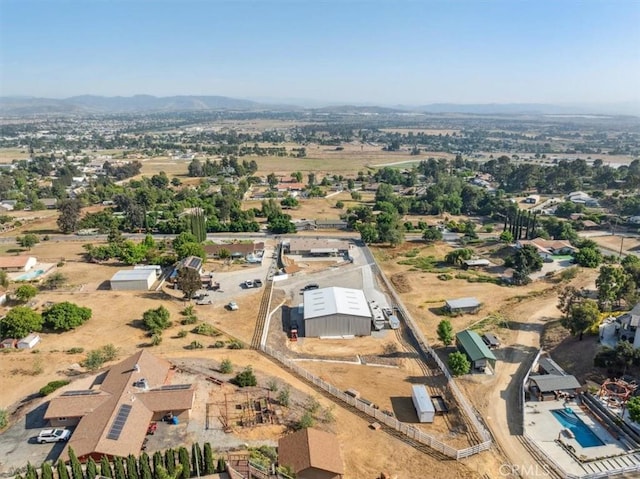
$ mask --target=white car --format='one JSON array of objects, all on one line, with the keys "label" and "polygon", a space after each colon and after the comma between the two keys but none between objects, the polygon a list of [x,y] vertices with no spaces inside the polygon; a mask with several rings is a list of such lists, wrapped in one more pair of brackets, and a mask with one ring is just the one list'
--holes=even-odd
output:
[{"label": "white car", "polygon": [[230,301],[227,306],[229,310],[234,311],[238,310],[239,308],[236,302],[234,301]]},{"label": "white car", "polygon": [[40,432],[37,438],[37,442],[41,444],[47,443],[60,442],[64,442],[68,440],[71,434],[70,430],[62,429],[45,429]]}]

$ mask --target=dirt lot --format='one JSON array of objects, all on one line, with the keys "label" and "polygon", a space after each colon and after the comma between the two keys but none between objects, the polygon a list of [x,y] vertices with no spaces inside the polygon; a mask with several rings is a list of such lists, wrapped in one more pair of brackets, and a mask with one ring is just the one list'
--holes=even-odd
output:
[{"label": "dirt lot", "polygon": [[594,241],[599,245],[617,253],[620,251],[621,245],[623,253],[640,255],[640,238],[634,237],[625,237],[610,235],[605,236],[596,236],[588,238]]}]

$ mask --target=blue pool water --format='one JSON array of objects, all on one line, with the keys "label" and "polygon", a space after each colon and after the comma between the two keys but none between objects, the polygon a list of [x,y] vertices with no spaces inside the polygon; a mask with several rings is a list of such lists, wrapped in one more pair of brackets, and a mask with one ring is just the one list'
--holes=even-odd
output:
[{"label": "blue pool water", "polygon": [[45,271],[41,269],[31,271],[20,276],[15,279],[18,281],[27,281],[32,280],[36,278],[45,273]]},{"label": "blue pool water", "polygon": [[562,424],[562,426],[572,431],[577,442],[583,447],[591,447],[604,445],[604,442],[597,437],[594,433],[570,408],[562,409],[551,410],[551,412],[556,419]]}]

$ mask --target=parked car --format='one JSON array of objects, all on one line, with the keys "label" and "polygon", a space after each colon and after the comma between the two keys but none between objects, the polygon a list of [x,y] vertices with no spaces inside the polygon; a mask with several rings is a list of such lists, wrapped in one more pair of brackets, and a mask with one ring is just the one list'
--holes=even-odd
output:
[{"label": "parked car", "polygon": [[247,280],[244,282],[244,286],[247,288],[253,288],[254,286],[254,282],[251,280]]},{"label": "parked car", "polygon": [[254,287],[259,288],[263,286],[263,283],[261,279],[254,279],[253,282]]},{"label": "parked car", "polygon": [[302,289],[302,291],[307,291],[317,289],[319,288],[319,285],[316,283],[312,283],[305,285]]},{"label": "parked car", "polygon": [[45,429],[38,434],[37,441],[39,444],[58,442],[64,442],[68,440],[71,434],[70,430],[62,429]]},{"label": "parked car", "polygon": [[236,302],[234,301],[232,301],[227,304],[227,308],[232,311],[235,311],[239,309],[239,308]]},{"label": "parked car", "polygon": [[197,299],[196,304],[197,305],[211,305],[212,303],[212,301],[210,297],[206,295],[203,295]]},{"label": "parked car", "polygon": [[390,308],[382,308],[382,311],[385,317],[385,318],[389,319],[393,314],[393,310]]}]

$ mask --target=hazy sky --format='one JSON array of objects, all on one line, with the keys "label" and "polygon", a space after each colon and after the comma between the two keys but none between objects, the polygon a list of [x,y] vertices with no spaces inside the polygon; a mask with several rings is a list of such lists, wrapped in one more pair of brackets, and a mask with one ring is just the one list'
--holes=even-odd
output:
[{"label": "hazy sky", "polygon": [[0,0],[0,95],[27,95],[59,98],[82,94],[115,95],[149,94],[161,96],[181,94],[222,95],[243,98],[304,99],[337,102],[389,104],[521,102],[571,103],[640,100],[640,0],[603,1],[549,0],[336,1],[96,0]]}]

